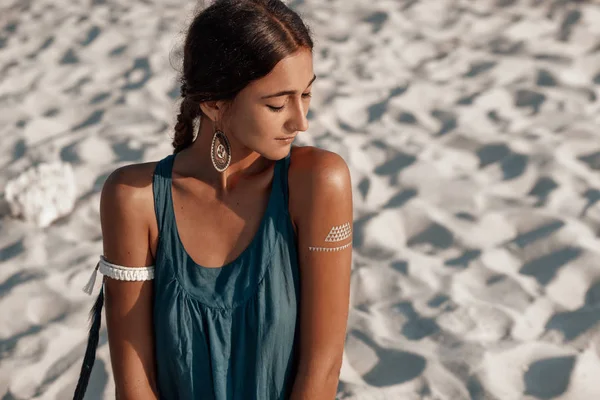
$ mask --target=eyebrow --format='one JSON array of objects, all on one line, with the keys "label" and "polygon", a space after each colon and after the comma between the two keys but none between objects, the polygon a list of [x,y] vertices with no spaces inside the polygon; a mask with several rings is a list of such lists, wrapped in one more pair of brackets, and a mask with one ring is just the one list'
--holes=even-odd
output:
[{"label": "eyebrow", "polygon": [[[297,91],[291,90],[287,90],[285,91],[281,91],[274,94],[263,96],[262,95],[261,99],[264,99],[276,97],[287,95],[292,95],[297,93]],[[316,79],[316,75],[315,74],[308,84],[307,87],[311,85],[315,80]]]}]

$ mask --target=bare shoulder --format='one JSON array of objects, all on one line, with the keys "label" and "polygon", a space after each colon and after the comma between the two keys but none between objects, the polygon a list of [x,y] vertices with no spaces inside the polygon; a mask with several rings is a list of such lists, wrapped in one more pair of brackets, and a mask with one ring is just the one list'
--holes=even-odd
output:
[{"label": "bare shoulder", "polygon": [[311,146],[293,146],[291,151],[288,175],[290,191],[300,191],[308,186],[335,186],[339,189],[344,190],[350,188],[346,185],[350,184],[350,176],[349,169],[344,159],[336,153],[323,149]]},{"label": "bare shoulder", "polygon": [[157,162],[148,162],[128,165],[116,169],[109,175],[103,186],[102,192],[101,201],[115,201],[120,203],[124,206],[131,205],[140,205],[152,199],[152,181],[153,175]]},{"label": "bare shoulder", "polygon": [[290,186],[301,186],[308,183],[319,184],[343,184],[345,180],[350,177],[350,172],[346,163],[340,155],[331,151],[311,146],[293,146],[291,152],[290,158],[289,181]]},{"label": "bare shoulder", "polygon": [[152,239],[157,233],[152,186],[152,180],[156,162],[132,164],[117,169],[110,174],[103,186],[100,201],[100,216],[103,238],[104,255],[110,261],[119,265],[134,266],[141,266],[150,265],[152,261],[151,245]]},{"label": "bare shoulder", "polygon": [[352,193],[350,171],[344,159],[336,153],[311,146],[292,146],[288,175],[289,189],[289,208],[295,227],[299,218],[309,218],[311,211],[318,204],[322,207],[327,207],[324,201],[328,204],[351,201]]}]

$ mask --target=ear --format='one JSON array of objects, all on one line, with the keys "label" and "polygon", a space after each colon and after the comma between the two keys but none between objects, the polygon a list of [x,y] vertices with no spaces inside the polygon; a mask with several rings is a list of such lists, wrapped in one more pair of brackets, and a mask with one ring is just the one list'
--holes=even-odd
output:
[{"label": "ear", "polygon": [[212,122],[218,121],[222,121],[224,110],[225,112],[225,105],[223,101],[207,101],[200,103],[199,107],[205,116],[206,115]]}]

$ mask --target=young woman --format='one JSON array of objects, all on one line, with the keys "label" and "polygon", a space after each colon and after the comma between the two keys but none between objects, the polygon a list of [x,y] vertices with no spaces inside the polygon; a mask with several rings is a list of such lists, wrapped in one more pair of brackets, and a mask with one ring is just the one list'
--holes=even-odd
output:
[{"label": "young woman", "polygon": [[279,0],[218,0],[197,15],[188,29],[184,49],[181,105],[173,141],[174,153],[157,162],[125,166],[114,171],[103,186],[100,205],[104,252],[96,269],[105,276],[95,309],[88,347],[75,397],[82,399],[94,359],[102,305],[105,300],[109,346],[117,399],[260,399],[322,400],[335,398],[342,359],[348,311],[352,244],[352,193],[348,167],[338,154],[316,148],[292,146],[293,137],[308,129],[307,115],[313,81],[311,34],[299,16]]}]

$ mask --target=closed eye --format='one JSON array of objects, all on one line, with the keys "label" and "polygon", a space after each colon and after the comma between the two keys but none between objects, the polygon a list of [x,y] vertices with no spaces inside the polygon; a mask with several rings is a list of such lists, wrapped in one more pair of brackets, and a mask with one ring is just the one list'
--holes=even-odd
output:
[{"label": "closed eye", "polygon": [[[275,112],[279,112],[283,110],[285,106],[286,105],[278,107],[267,105],[268,108]],[[302,96],[304,98],[308,98],[312,97],[312,93],[308,92],[310,93],[303,93]]]}]

